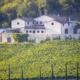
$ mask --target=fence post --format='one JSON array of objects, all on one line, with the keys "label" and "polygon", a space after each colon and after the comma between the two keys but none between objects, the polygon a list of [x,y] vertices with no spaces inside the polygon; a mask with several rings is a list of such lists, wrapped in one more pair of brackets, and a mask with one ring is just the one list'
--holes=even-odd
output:
[{"label": "fence post", "polygon": [[22,72],[21,74],[22,76],[22,80],[23,80],[23,68],[22,69],[21,73]]},{"label": "fence post", "polygon": [[68,67],[68,63],[66,63],[65,66],[66,70],[65,71],[65,80],[68,80],[68,73],[67,69]]},{"label": "fence post", "polygon": [[79,80],[79,71],[78,73],[79,69],[79,63],[77,63],[77,80]]},{"label": "fence post", "polygon": [[8,73],[9,77],[8,80],[10,80],[10,63],[9,65]]},{"label": "fence post", "polygon": [[53,66],[53,63],[51,66],[51,80],[55,79],[54,78]]},{"label": "fence post", "polygon": [[41,67],[40,68],[40,80],[42,79]]}]

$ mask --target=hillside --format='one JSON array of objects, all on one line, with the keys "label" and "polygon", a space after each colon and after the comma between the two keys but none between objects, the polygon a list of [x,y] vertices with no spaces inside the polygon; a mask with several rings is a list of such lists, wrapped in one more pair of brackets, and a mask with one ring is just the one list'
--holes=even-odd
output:
[{"label": "hillside", "polygon": [[[21,78],[21,70],[23,67],[24,75],[25,79],[27,76],[27,78],[38,77],[40,74],[40,68],[41,66],[42,75],[44,76],[48,76],[48,77],[52,74],[50,73],[51,71],[51,64],[54,64],[54,75],[57,76],[65,76],[65,65],[68,61],[68,76],[76,76],[76,63],[79,62],[80,62],[80,41],[55,41],[51,42],[47,42],[38,44],[1,44],[0,47],[0,79],[3,79],[8,78],[8,64],[12,65],[10,66],[11,70],[11,78]],[[80,68],[79,71],[80,73]],[[4,71],[5,69],[5,73]]]},{"label": "hillside", "polygon": [[80,17],[80,0],[0,0],[0,28],[10,27],[10,21],[15,18],[18,17],[23,17],[21,16],[30,17],[35,17],[40,15],[42,13],[43,15],[45,11],[49,14],[57,14],[57,15],[59,14],[63,16],[72,17],[73,17],[80,20],[79,15]]}]

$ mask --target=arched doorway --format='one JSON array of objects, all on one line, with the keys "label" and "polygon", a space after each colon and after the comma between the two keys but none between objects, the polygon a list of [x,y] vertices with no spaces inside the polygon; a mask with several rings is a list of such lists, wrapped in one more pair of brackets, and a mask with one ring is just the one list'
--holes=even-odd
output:
[{"label": "arched doorway", "polygon": [[11,37],[8,37],[7,40],[8,43],[11,43]]}]

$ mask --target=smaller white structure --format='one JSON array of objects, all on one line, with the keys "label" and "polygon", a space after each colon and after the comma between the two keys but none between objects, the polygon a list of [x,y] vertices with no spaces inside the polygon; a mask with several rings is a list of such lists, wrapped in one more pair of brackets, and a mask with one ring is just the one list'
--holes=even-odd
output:
[{"label": "smaller white structure", "polygon": [[[73,21],[69,20],[69,21],[65,23],[63,28],[62,29],[62,33],[63,39],[80,39],[80,32],[79,34],[80,28],[80,24],[79,26],[77,22],[79,21],[75,22],[77,21]],[[77,27],[78,27],[78,28],[77,29]]]},{"label": "smaller white structure", "polygon": [[25,24],[26,24],[25,20],[21,19],[22,18],[18,18],[14,20],[12,20],[11,25],[12,29],[16,29],[25,28]]},{"label": "smaller white structure", "polygon": [[14,43],[15,42],[13,36],[13,34],[9,33],[0,33],[0,42],[3,43]]}]

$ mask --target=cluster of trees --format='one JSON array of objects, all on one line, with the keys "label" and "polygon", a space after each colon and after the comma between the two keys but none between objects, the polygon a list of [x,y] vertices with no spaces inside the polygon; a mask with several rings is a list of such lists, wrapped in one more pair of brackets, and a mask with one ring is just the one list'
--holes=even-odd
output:
[{"label": "cluster of trees", "polygon": [[8,27],[9,27],[10,23],[11,20],[17,17],[25,16],[28,17],[34,17],[38,16],[42,14],[44,14],[44,12],[47,12],[51,14],[54,13],[64,15],[68,15],[68,16],[73,13],[75,14],[80,13],[80,0],[0,0],[0,28],[3,27],[1,28]]}]

